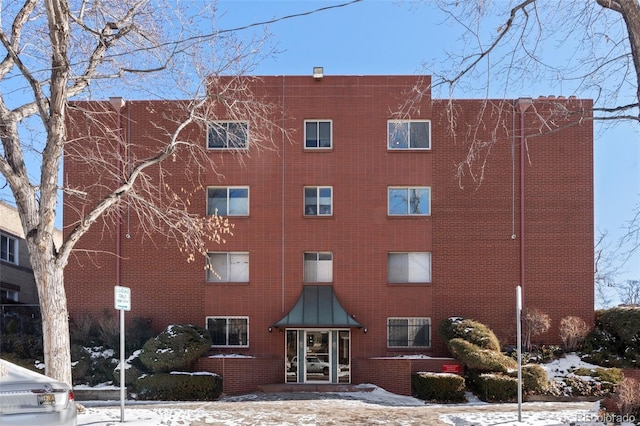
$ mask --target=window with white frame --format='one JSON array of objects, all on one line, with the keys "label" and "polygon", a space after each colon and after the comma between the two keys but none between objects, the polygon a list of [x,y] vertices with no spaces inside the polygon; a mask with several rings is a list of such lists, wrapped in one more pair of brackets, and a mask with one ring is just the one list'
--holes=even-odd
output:
[{"label": "window with white frame", "polygon": [[304,282],[308,283],[317,282],[333,282],[333,258],[331,252],[304,252]]},{"label": "window with white frame", "polygon": [[248,122],[240,121],[213,121],[207,123],[207,147],[210,149],[244,149],[248,148]]},{"label": "window with white frame", "polygon": [[5,289],[0,289],[0,298],[3,299],[11,300],[16,302],[19,300],[18,291],[11,290]]},{"label": "window with white frame", "polygon": [[393,150],[399,149],[402,150],[427,150],[431,149],[430,132],[430,121],[426,120],[388,120],[388,149]]},{"label": "window with white frame", "polygon": [[388,215],[392,216],[409,215],[430,215],[430,187],[388,187]]},{"label": "window with white frame", "polygon": [[431,283],[431,253],[427,252],[392,252],[388,254],[388,283]]},{"label": "window with white frame", "polygon": [[431,346],[430,338],[431,332],[430,328],[431,324],[430,318],[412,317],[388,318],[387,326],[388,328],[388,337],[387,346],[391,348],[408,347],[417,347],[426,348]]},{"label": "window with white frame", "polygon": [[332,122],[329,120],[305,120],[305,149],[315,149],[332,148]]},{"label": "window with white frame", "polygon": [[6,261],[11,263],[18,264],[18,241],[17,239],[4,234],[0,234],[0,260]]},{"label": "window with white frame", "polygon": [[212,346],[217,347],[249,347],[248,339],[249,331],[249,317],[230,316],[228,317],[206,317],[206,327],[209,332],[212,342]]},{"label": "window with white frame", "polygon": [[304,214],[308,216],[328,216],[332,215],[332,187],[304,187]]},{"label": "window with white frame", "polygon": [[212,216],[216,211],[219,216],[249,216],[249,187],[238,187],[211,187],[207,188],[207,214]]},{"label": "window with white frame", "polygon": [[249,253],[245,252],[210,252],[208,255],[206,270],[207,272],[206,276],[208,282],[249,282]]}]

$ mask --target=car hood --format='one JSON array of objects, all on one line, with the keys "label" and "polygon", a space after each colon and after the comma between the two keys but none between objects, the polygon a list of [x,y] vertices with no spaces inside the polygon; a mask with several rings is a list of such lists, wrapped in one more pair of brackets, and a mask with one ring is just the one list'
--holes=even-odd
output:
[{"label": "car hood", "polygon": [[57,380],[44,375],[1,359],[0,360],[0,383],[20,381],[24,381],[48,383],[55,382]]}]

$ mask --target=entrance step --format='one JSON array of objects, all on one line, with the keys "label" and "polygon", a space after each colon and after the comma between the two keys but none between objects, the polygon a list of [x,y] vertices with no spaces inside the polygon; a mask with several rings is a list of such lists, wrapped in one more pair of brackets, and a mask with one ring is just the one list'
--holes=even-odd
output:
[{"label": "entrance step", "polygon": [[372,392],[377,386],[365,384],[330,384],[320,383],[316,384],[310,383],[277,383],[275,384],[270,384],[258,385],[257,387],[259,391],[267,393],[294,392]]}]

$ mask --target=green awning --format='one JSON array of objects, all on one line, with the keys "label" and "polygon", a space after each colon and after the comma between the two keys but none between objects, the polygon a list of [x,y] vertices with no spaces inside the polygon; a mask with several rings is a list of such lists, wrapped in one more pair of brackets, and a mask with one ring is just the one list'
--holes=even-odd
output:
[{"label": "green awning", "polygon": [[331,328],[344,327],[351,327],[362,328],[363,326],[347,313],[338,300],[333,290],[333,287],[329,285],[305,285],[299,299],[290,312],[277,322],[273,324],[273,327],[327,327]]}]

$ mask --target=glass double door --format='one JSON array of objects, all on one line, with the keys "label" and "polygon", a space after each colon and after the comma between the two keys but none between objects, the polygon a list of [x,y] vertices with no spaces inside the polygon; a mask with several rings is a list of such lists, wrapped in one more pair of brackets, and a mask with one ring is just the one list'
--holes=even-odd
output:
[{"label": "glass double door", "polygon": [[287,329],[286,334],[286,381],[294,383],[320,382],[335,383],[350,383],[350,330]]}]

